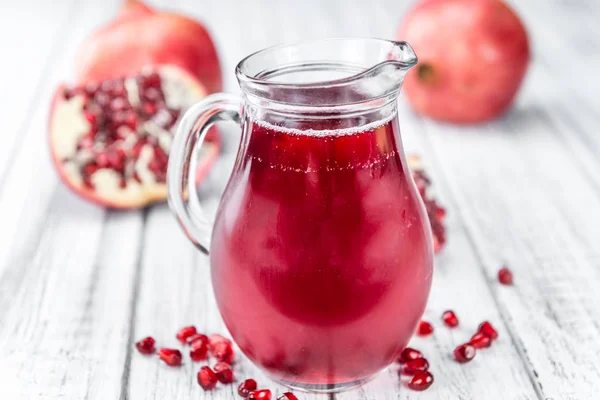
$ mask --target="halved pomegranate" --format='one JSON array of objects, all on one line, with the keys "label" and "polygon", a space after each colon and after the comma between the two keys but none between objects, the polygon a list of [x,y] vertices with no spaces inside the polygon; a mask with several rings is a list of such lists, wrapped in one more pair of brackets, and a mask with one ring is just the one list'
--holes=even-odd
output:
[{"label": "halved pomegranate", "polygon": [[[174,129],[179,118],[187,108],[205,96],[206,91],[202,85],[186,71],[174,66],[158,66],[147,68],[137,75],[91,83],[71,88],[63,86],[59,88],[53,100],[50,124],[50,146],[53,159],[62,180],[78,194],[99,204],[114,208],[134,208],[167,199],[166,168]],[[217,135],[211,134],[204,145],[198,162],[200,175],[206,173],[218,154],[220,145]]]}]

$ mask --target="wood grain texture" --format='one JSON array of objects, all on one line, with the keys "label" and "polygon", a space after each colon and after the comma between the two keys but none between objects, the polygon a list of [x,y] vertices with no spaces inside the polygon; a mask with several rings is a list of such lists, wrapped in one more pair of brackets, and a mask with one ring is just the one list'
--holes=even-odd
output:
[{"label": "wood grain texture", "polygon": [[[415,116],[402,101],[400,116],[406,149],[423,154],[443,203],[448,207],[449,245],[437,259],[434,284],[425,317],[435,325],[434,336],[414,339],[411,344],[425,352],[437,381],[429,391],[420,394],[403,388],[394,365],[361,389],[333,396],[299,395],[306,399],[552,399],[579,400],[596,399],[600,392],[600,309],[600,251],[595,243],[600,234],[599,118],[596,113],[600,81],[594,78],[600,64],[597,21],[600,5],[591,0],[568,3],[550,0],[542,8],[534,2],[512,2],[525,20],[532,36],[534,62],[516,107],[503,119],[486,125],[464,128],[437,123]],[[142,357],[132,347],[133,341],[151,333],[163,345],[175,346],[174,330],[191,322],[207,333],[226,331],[214,303],[207,259],[187,241],[165,204],[134,212],[109,212],[79,200],[58,182],[49,160],[45,138],[49,102],[57,82],[69,77],[75,47],[90,30],[110,17],[118,9],[119,0],[41,3],[27,0],[2,10],[10,16],[0,26],[0,45],[16,62],[1,65],[1,75],[21,78],[0,80],[0,90],[14,95],[0,110],[0,119],[7,121],[7,140],[0,150],[0,380],[0,399],[235,399],[235,386],[222,386],[209,394],[200,389],[194,376],[200,364],[188,362],[179,369],[168,368],[153,357]],[[411,2],[317,1],[152,0],[148,3],[185,12],[207,23],[219,50],[227,91],[238,91],[232,70],[243,56],[269,45],[325,36],[366,36],[393,37],[399,20]],[[240,130],[224,126],[225,152],[198,191],[209,213],[214,213],[234,159]],[[499,328],[500,340],[490,349],[482,350],[469,365],[457,365],[450,357],[455,346],[467,340],[484,318]],[[238,352],[235,374],[238,380],[251,376],[278,394],[285,390],[271,381]],[[515,287],[502,287],[496,283],[496,270],[505,262],[515,271]],[[454,331],[442,326],[439,315],[447,308],[454,308],[462,322]],[[23,32],[20,41],[13,40],[15,31]]]}]

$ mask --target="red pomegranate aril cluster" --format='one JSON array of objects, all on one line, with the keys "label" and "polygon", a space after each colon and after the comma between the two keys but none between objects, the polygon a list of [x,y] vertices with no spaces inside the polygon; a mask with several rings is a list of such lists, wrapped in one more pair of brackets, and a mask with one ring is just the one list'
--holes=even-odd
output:
[{"label": "red pomegranate aril cluster", "polygon": [[[84,116],[91,126],[90,131],[79,139],[78,150],[84,149],[91,153],[84,160],[80,167],[83,182],[86,187],[95,189],[91,177],[98,169],[107,168],[114,170],[121,176],[121,186],[125,187],[128,179],[134,178],[134,167],[140,154],[139,150],[133,151],[136,147],[140,148],[145,144],[152,145],[155,151],[153,159],[149,161],[148,167],[152,172],[158,182],[166,182],[166,169],[168,156],[159,145],[157,140],[151,141],[146,139],[154,137],[145,128],[146,121],[152,123],[158,131],[171,135],[170,130],[180,116],[181,110],[169,108],[165,102],[165,97],[162,87],[162,79],[158,73],[153,72],[146,74],[141,74],[134,78],[139,103],[131,104],[124,78],[104,81],[100,85],[92,84],[65,90],[63,96],[67,101],[75,96],[84,96]],[[104,147],[106,155],[97,149]]]},{"label": "red pomegranate aril cluster", "polygon": [[176,349],[166,348],[161,348],[158,352],[159,358],[169,366],[180,366],[182,362],[182,355],[180,351]]},{"label": "red pomegranate aril cluster", "polygon": [[431,323],[427,322],[429,321],[421,321],[420,322],[417,329],[417,334],[420,336],[425,336],[429,335],[433,333],[434,329]]},{"label": "red pomegranate aril cluster", "polygon": [[455,313],[451,310],[446,310],[442,315],[442,319],[445,325],[446,325],[451,328],[457,327],[459,325],[459,321]]},{"label": "red pomegranate aril cluster", "polygon": [[155,353],[155,340],[151,337],[146,337],[135,344],[139,352],[143,354],[151,354]]},{"label": "red pomegranate aril cluster", "polygon": [[243,398],[247,398],[250,393],[257,389],[257,382],[253,379],[247,379],[241,383],[238,388],[238,392],[239,396]]},{"label": "red pomegranate aril cluster", "polygon": [[226,384],[233,382],[233,371],[231,365],[227,363],[223,362],[218,362],[214,365],[213,370],[215,373],[219,382]]},{"label": "red pomegranate aril cluster", "polygon": [[513,285],[513,276],[512,272],[509,268],[505,267],[502,267],[498,272],[498,280],[501,284],[506,285],[508,286]]},{"label": "red pomegranate aril cluster", "polygon": [[217,376],[210,367],[206,366],[202,366],[197,374],[197,379],[198,383],[205,391],[214,389],[216,387],[218,380]]},{"label": "red pomegranate aril cluster", "polygon": [[399,375],[412,376],[406,384],[411,390],[422,391],[430,387],[434,379],[432,374],[428,371],[429,367],[429,364],[426,358],[424,358],[421,352],[412,348],[407,347],[402,351],[398,361],[401,365],[399,371]]}]

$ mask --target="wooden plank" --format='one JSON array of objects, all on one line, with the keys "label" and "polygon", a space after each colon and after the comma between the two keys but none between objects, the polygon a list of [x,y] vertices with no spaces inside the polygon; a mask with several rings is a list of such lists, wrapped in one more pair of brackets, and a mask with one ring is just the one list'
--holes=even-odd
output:
[{"label": "wooden plank", "polygon": [[[592,394],[600,392],[600,370],[595,360],[599,350],[597,340],[600,296],[596,290],[600,277],[597,267],[600,258],[592,239],[600,234],[597,222],[600,217],[598,192],[591,186],[560,140],[548,130],[548,122],[540,114],[526,112],[533,105],[524,103],[503,120],[487,126],[468,128],[441,126],[428,121],[422,123],[422,128],[440,176],[449,183],[451,198],[464,221],[469,238],[476,247],[500,310],[522,355],[527,362],[540,392],[545,396],[555,398],[592,398]],[[516,285],[512,289],[492,285],[499,265],[505,261],[515,272]]]},{"label": "wooden plank", "polygon": [[[0,251],[0,346],[3,350],[0,360],[0,375],[7,378],[0,387],[0,398],[15,399],[53,399],[64,398],[95,399],[118,398],[121,392],[121,376],[129,342],[129,326],[132,309],[130,305],[134,291],[141,223],[140,213],[107,213],[102,209],[77,198],[57,183],[56,174],[50,162],[45,138],[50,100],[57,81],[67,77],[76,47],[92,26],[115,12],[119,0],[110,0],[100,8],[81,2],[73,3],[74,10],[68,20],[71,24],[45,71],[35,96],[39,98],[39,105],[29,111],[27,124],[19,134],[22,144],[12,160],[0,196],[3,246]],[[46,24],[41,24],[35,32],[43,44]],[[18,12],[25,12],[28,4],[18,5]]]}]

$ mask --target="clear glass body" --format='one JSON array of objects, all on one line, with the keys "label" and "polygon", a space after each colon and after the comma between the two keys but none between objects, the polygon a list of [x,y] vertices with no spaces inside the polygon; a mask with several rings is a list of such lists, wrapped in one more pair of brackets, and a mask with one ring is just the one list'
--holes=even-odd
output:
[{"label": "clear glass body", "polygon": [[[241,350],[254,362],[280,381],[295,388],[329,392],[345,389],[360,384],[394,361],[411,337],[423,313],[431,285],[433,258],[428,220],[404,157],[395,104],[404,74],[417,60],[407,44],[373,39],[343,39],[274,47],[249,56],[238,65],[237,74],[244,96],[241,115],[234,112],[230,101],[229,113],[242,123],[242,138],[234,169],[222,198],[210,240],[211,275],[218,307],[229,331]],[[188,233],[201,250],[208,247],[208,239],[201,237],[199,228],[186,222],[187,215],[172,205]],[[206,121],[224,110],[227,99],[219,98],[199,111]],[[185,146],[175,142],[175,151]],[[178,190],[186,187],[184,179]]]}]

